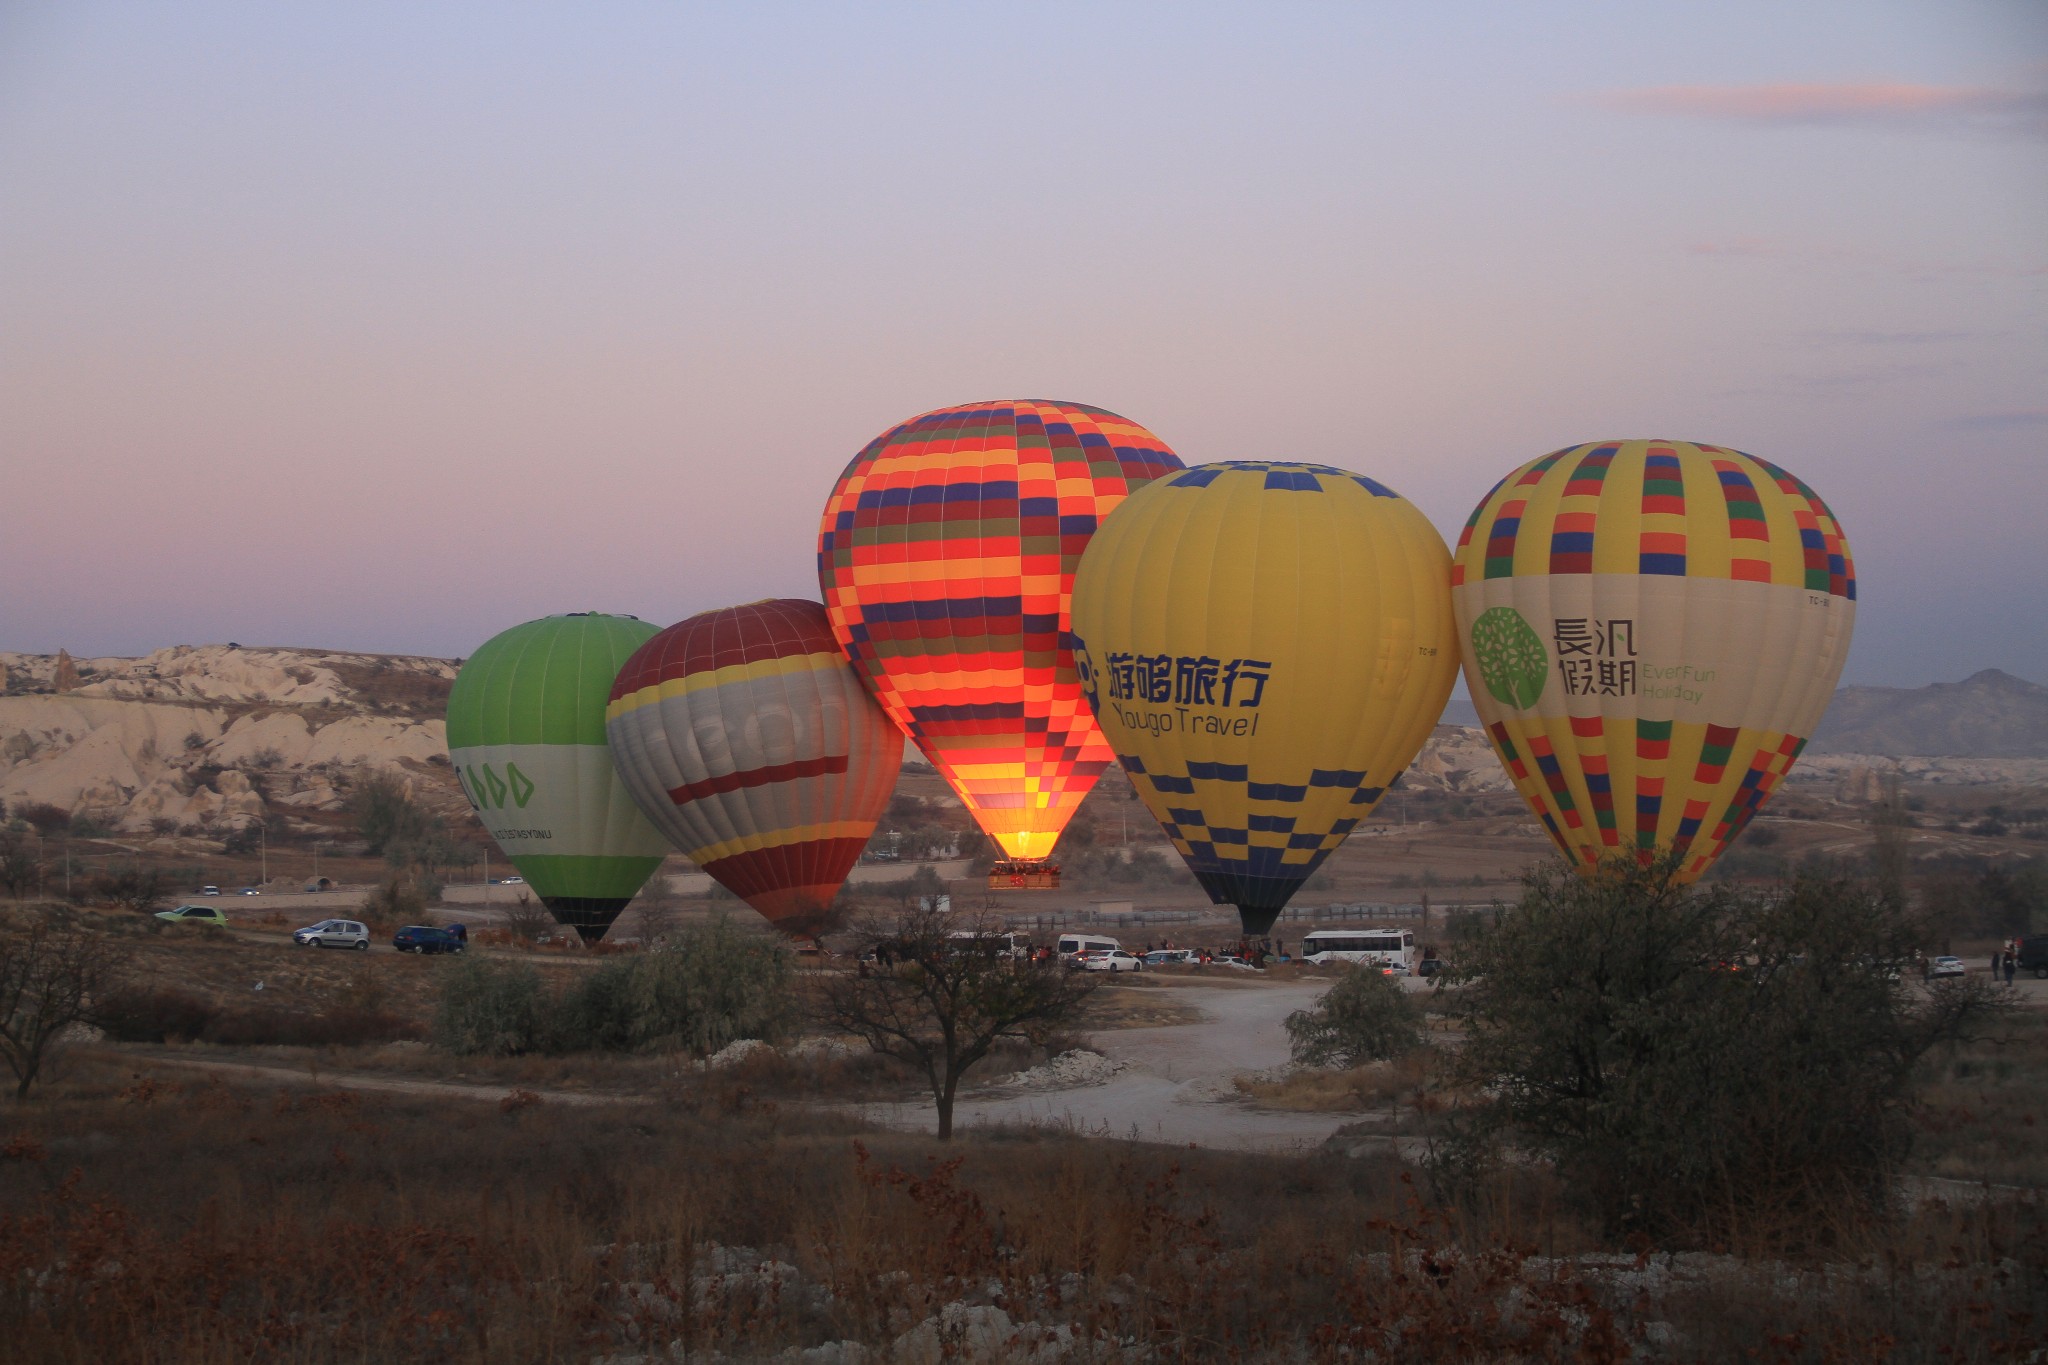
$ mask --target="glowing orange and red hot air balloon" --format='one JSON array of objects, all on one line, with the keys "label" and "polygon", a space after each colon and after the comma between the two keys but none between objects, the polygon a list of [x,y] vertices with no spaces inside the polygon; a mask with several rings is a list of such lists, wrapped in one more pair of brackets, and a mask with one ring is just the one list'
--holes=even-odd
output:
[{"label": "glowing orange and red hot air balloon", "polygon": [[889,428],[852,459],[825,506],[819,541],[819,578],[835,635],[882,706],[949,782],[980,826],[1015,860],[1042,860],[1112,756],[1080,691],[1072,655],[1069,613],[1074,570],[1098,524],[1133,490],[1183,465],[1167,446],[1143,427],[1101,409],[1047,401],[994,401],[936,410]]}]

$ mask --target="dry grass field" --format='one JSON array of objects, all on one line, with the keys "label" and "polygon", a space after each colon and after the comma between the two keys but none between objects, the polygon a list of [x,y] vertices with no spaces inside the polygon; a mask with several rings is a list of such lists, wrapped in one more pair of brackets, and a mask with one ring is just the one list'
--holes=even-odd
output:
[{"label": "dry grass field", "polygon": [[1417,1174],[1388,1159],[1248,1156],[1012,1130],[949,1145],[858,1127],[828,1110],[764,1099],[744,1075],[709,1077],[645,1105],[567,1106],[516,1094],[497,1104],[176,1077],[86,1055],[35,1102],[0,1117],[0,1333],[9,1361],[583,1361],[636,1359],[979,1360],[2018,1360],[2040,1343],[2048,1233],[2038,1202],[1992,1198],[1923,1202],[1887,1228],[1849,1231],[1827,1260],[1804,1263],[1598,1245],[1539,1172],[1511,1171],[1462,1209],[1431,1209]]}]

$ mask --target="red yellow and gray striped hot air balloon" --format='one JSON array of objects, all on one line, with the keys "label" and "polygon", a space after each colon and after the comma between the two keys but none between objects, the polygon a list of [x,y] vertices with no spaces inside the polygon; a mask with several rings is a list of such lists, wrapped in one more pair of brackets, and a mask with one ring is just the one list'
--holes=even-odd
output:
[{"label": "red yellow and gray striped hot air balloon", "polygon": [[1554,452],[1514,470],[1481,502],[1464,529],[1453,561],[1452,591],[1473,703],[1517,788],[1573,865],[1588,872],[1610,856],[1676,854],[1681,880],[1698,878],[1740,832],[1781,782],[1830,701],[1848,650],[1856,608],[1856,578],[1848,545],[1830,509],[1804,482],[1767,461],[1722,447],[1661,440],[1595,442]]},{"label": "red yellow and gray striped hot air balloon", "polygon": [[702,869],[788,933],[814,934],[830,926],[830,904],[864,848],[890,799],[900,766],[903,737],[864,689],[834,638],[823,607],[814,601],[778,599],[700,613],[655,635],[625,662],[613,686],[607,714],[608,746],[628,792],[653,824]]},{"label": "red yellow and gray striped hot air balloon", "polygon": [[1161,440],[1137,424],[1103,409],[1033,400],[983,402],[928,412],[882,432],[851,460],[825,505],[819,539],[819,575],[834,633],[876,698],[952,786],[979,825],[1014,860],[1029,863],[1045,859],[1072,814],[1113,757],[1079,688],[1071,647],[1070,604],[1074,571],[1097,525],[1132,491],[1183,464]]}]

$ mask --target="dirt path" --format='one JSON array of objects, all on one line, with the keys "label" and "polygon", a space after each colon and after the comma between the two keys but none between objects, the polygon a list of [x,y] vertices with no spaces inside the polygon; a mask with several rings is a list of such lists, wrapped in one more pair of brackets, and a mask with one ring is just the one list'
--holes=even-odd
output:
[{"label": "dirt path", "polygon": [[197,1069],[237,1079],[292,1085],[309,1085],[430,1097],[502,1101],[516,1092],[534,1095],[544,1102],[569,1105],[652,1104],[651,1097],[548,1089],[538,1090],[492,1083],[449,1082],[381,1076],[322,1068],[289,1068],[249,1063],[122,1051],[123,1062]]},{"label": "dirt path", "polygon": [[[1294,1151],[1317,1147],[1357,1115],[1258,1111],[1241,1102],[1231,1082],[1234,1075],[1285,1064],[1290,1056],[1283,1021],[1288,1014],[1308,1005],[1329,987],[1327,981],[1238,987],[1185,986],[1174,989],[1175,1000],[1198,1007],[1203,1018],[1191,1024],[1096,1033],[1092,1044],[1105,1055],[1128,1065],[1104,1085],[1026,1094],[994,1087],[959,1099],[955,1122],[963,1127],[993,1124],[1039,1124],[1114,1137],[1251,1150]],[[928,1102],[866,1106],[864,1115],[886,1126],[929,1130],[934,1124],[933,1106]]]}]

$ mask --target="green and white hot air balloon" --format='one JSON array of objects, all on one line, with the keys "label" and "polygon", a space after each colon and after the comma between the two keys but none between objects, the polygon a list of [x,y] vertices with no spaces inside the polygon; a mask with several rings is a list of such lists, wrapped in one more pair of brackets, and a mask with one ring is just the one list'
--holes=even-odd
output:
[{"label": "green and white hot air balloon", "polygon": [[591,941],[600,938],[669,852],[669,845],[637,808],[616,773],[606,740],[606,706],[619,667],[657,628],[632,617],[582,613],[547,617],[509,629],[488,641],[464,664],[452,688],[446,717],[450,759],[468,798],[493,838],[553,915]]}]

